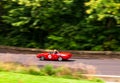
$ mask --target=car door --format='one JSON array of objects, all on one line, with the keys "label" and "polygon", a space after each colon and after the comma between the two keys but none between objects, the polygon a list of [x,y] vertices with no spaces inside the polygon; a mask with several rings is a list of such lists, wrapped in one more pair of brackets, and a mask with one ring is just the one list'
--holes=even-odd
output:
[{"label": "car door", "polygon": [[47,58],[50,60],[52,59],[52,54],[48,54]]}]

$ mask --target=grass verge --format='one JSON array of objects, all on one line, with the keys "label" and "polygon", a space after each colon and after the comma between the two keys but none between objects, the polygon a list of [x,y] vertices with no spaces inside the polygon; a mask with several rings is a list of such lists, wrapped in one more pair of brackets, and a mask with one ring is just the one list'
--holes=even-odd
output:
[{"label": "grass verge", "polygon": [[103,83],[105,82],[97,81],[99,82],[95,81],[84,80],[70,79],[60,78],[48,76],[40,76],[25,74],[16,73],[10,72],[0,72],[0,83]]}]

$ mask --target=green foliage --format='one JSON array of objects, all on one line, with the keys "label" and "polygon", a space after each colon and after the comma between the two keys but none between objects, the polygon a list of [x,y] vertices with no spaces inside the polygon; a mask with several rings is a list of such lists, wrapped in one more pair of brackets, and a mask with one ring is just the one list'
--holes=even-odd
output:
[{"label": "green foliage", "polygon": [[[76,49],[77,47],[76,39],[75,41],[74,38],[75,40],[74,36],[77,37],[74,35],[77,35],[75,31],[75,29],[78,33],[77,29],[78,31],[78,27],[75,28],[75,26],[72,26],[68,24],[65,24],[61,26],[61,28],[58,32],[54,32],[53,34],[48,36],[49,41],[48,39],[49,43],[50,41],[50,45],[47,45],[46,43],[46,47],[49,47],[51,49],[55,48],[60,49]],[[56,43],[53,43],[54,42]]]},{"label": "green foliage", "polygon": [[41,70],[42,73],[43,71],[45,75],[47,75],[51,76],[56,74],[57,72],[57,70],[51,65],[47,65],[42,69]]},{"label": "green foliage", "polygon": [[118,35],[120,35],[120,31],[119,26],[120,16],[119,11],[120,7],[119,0],[111,0],[107,1],[103,0],[2,0],[0,3],[0,11],[1,9],[0,16],[0,45],[20,46],[21,47],[39,48],[54,49],[54,48],[64,50],[68,49],[75,50],[107,50],[120,51],[120,45],[119,43],[120,39]]},{"label": "green foliage", "polygon": [[[9,62],[5,63],[1,62],[0,65],[0,72],[4,72],[2,71],[7,72],[5,71],[10,72],[18,73],[27,74],[41,76],[47,76],[60,77],[74,79],[85,79],[94,80],[94,83],[95,81],[98,82],[98,80],[95,80],[96,79],[90,76],[86,78],[84,77],[86,76],[82,75],[82,73],[89,74],[91,73],[89,71],[95,72],[96,71],[92,70],[92,67],[88,67],[87,65],[81,65],[83,66],[78,65],[80,69],[72,69],[68,67],[64,66],[59,67],[55,67],[51,65],[45,65],[44,67],[40,67],[40,68],[36,66],[29,66],[23,65],[19,63],[10,62],[8,63]],[[100,83],[100,80],[99,81]]]},{"label": "green foliage", "polygon": [[98,20],[102,20],[107,17],[107,18],[110,17],[108,18],[113,18],[118,22],[116,23],[120,24],[120,12],[119,14],[120,6],[120,1],[116,0],[90,0],[90,1],[85,3],[85,5],[89,7],[89,9],[85,11],[89,14],[90,14],[89,19],[94,19],[94,18]]}]

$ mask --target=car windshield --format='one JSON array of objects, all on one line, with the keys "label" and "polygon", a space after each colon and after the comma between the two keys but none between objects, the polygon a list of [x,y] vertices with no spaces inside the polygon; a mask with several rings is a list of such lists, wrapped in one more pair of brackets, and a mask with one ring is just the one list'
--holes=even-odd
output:
[{"label": "car windshield", "polygon": [[49,52],[49,54],[53,54],[53,52]]}]

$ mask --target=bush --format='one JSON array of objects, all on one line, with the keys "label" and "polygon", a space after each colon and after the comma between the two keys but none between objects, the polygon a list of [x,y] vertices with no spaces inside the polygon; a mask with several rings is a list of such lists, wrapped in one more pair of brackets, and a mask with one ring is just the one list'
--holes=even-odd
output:
[{"label": "bush", "polygon": [[75,65],[79,68],[70,68],[66,65],[59,67],[55,67],[51,65],[47,65],[41,68],[40,68],[36,66],[28,66],[22,65],[18,63],[14,63],[10,62],[11,63],[0,63],[0,71],[7,71],[20,73],[24,73],[28,74],[37,75],[44,76],[42,75],[46,76],[44,75],[50,76],[54,76],[66,78],[79,79],[84,79],[82,78],[89,79],[94,79],[94,77],[89,77],[91,76],[87,77],[86,77],[82,74],[95,74],[95,68],[89,65],[85,65],[83,64]]},{"label": "bush", "polygon": [[41,70],[42,73],[43,71],[45,75],[47,75],[51,76],[56,74],[57,73],[57,69],[56,69],[51,65],[48,65],[44,66]]}]

